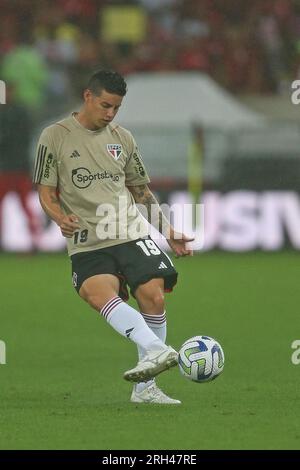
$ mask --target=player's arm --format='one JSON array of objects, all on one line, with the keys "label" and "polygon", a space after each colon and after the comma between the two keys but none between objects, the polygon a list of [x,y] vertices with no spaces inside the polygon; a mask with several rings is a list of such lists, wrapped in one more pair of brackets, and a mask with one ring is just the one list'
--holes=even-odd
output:
[{"label": "player's arm", "polygon": [[63,236],[69,238],[73,236],[74,232],[80,228],[77,217],[74,214],[66,215],[62,212],[61,206],[58,198],[56,189],[54,186],[50,186],[39,184],[38,183],[37,188],[40,202],[43,209],[50,218],[55,221],[60,228]]},{"label": "player's arm", "polygon": [[146,217],[149,223],[155,227],[160,233],[164,235],[173,251],[174,251],[177,256],[193,255],[193,251],[186,247],[186,243],[194,239],[187,237],[183,234],[176,232],[163,213],[157,200],[149,188],[147,184],[142,185],[132,186],[127,186],[129,191],[131,192],[136,203],[140,205],[146,210],[141,213],[146,212]]}]

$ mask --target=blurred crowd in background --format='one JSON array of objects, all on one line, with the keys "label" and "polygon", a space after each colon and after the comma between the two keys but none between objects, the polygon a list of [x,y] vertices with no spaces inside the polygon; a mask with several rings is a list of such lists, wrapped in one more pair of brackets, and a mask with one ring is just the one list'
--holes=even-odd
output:
[{"label": "blurred crowd in background", "polygon": [[0,77],[13,85],[18,101],[32,110],[42,109],[50,115],[60,109],[65,109],[69,102],[79,98],[82,85],[91,72],[100,67],[113,68],[126,75],[137,72],[166,71],[199,71],[207,73],[227,89],[235,93],[284,93],[291,82],[300,77],[300,2],[296,0],[127,0],[123,1],[105,0],[0,0],[1,9],[0,22]]}]

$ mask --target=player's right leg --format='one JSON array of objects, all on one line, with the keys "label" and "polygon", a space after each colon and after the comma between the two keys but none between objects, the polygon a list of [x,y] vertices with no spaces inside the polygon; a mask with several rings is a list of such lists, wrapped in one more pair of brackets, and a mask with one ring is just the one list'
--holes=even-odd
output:
[{"label": "player's right leg", "polygon": [[128,371],[124,374],[124,379],[134,382],[148,381],[149,380],[170,367],[172,367],[177,359],[177,353],[170,346],[166,346],[153,332],[148,326],[141,314],[123,301],[118,294],[119,292],[120,282],[117,275],[109,274],[100,274],[89,277],[84,281],[79,290],[79,295],[93,308],[102,314],[107,321],[117,332],[133,341],[140,347],[147,351],[147,355],[144,360],[140,361],[135,368]]}]

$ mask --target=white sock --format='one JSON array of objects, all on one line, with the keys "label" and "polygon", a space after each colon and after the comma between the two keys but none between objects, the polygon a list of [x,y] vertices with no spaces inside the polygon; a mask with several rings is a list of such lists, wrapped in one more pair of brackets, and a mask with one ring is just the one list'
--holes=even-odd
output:
[{"label": "white sock", "polygon": [[[164,344],[166,340],[167,330],[166,314],[164,313],[160,315],[150,315],[142,313],[141,314],[149,327]],[[154,379],[147,382],[141,382],[136,384],[135,387],[136,391],[140,393],[146,388],[155,382]],[[139,360],[143,359],[143,357],[148,353],[145,349],[138,345],[137,347],[138,349]]]},{"label": "white sock", "polygon": [[164,343],[159,339],[147,325],[140,313],[124,302],[120,297],[116,296],[106,303],[101,310],[101,313],[110,325],[119,333],[123,336],[128,338],[134,342],[140,347],[147,351],[154,350],[164,350],[166,347]]}]

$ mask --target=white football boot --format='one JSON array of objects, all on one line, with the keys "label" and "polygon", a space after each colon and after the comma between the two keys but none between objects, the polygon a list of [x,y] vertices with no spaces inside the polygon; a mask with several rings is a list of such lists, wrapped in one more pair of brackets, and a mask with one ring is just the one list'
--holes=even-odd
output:
[{"label": "white football boot", "polygon": [[165,404],[170,405],[177,404],[175,405],[181,404],[181,401],[176,399],[171,398],[165,394],[162,390],[159,389],[155,383],[153,383],[143,390],[144,391],[138,392],[136,390],[136,386],[134,386],[131,396],[130,401],[134,403],[146,403]]},{"label": "white football boot", "polygon": [[139,361],[136,367],[124,373],[124,379],[133,382],[146,382],[150,380],[162,372],[168,369],[177,365],[178,361],[178,353],[170,346],[162,351],[152,351],[147,354],[141,361]]}]

